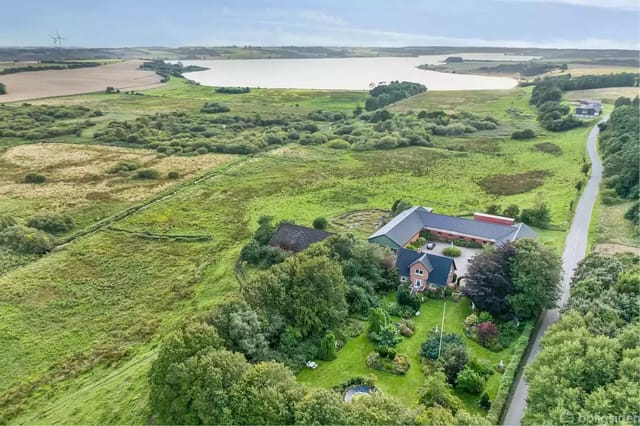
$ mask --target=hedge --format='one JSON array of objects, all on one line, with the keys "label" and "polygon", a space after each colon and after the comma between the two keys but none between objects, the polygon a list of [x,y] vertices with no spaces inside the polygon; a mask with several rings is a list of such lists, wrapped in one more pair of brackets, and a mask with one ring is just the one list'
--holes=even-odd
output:
[{"label": "hedge", "polygon": [[491,424],[500,424],[500,420],[507,401],[510,395],[511,388],[513,384],[514,379],[519,368],[523,357],[528,347],[532,332],[534,329],[534,323],[528,323],[524,328],[522,334],[515,343],[514,352],[502,375],[497,393],[492,402],[486,417],[487,421]]}]

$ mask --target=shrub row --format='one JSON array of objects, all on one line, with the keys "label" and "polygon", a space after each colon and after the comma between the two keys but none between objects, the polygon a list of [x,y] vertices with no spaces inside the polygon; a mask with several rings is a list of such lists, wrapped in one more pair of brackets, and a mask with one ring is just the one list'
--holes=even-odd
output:
[{"label": "shrub row", "polygon": [[523,356],[527,349],[534,327],[533,323],[525,326],[521,336],[515,344],[513,354],[500,379],[499,388],[488,412],[486,418],[490,424],[499,424],[507,401],[510,395],[511,389],[514,384],[513,382],[520,366]]}]

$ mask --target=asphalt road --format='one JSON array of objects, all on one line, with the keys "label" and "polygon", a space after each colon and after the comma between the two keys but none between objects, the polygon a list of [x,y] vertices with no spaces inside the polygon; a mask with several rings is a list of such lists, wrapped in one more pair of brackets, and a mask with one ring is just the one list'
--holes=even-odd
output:
[{"label": "asphalt road", "polygon": [[[569,294],[569,286],[573,272],[580,260],[585,257],[587,245],[589,228],[592,211],[598,192],[602,176],[602,165],[597,150],[597,139],[599,131],[598,127],[594,126],[587,139],[587,150],[592,164],[590,177],[576,207],[573,221],[566,239],[565,249],[563,255],[563,270],[562,293],[559,305],[563,306],[567,301]],[[503,424],[509,426],[521,424],[521,420],[526,406],[527,386],[522,370],[519,375],[514,393],[504,418]],[[533,342],[526,359],[526,366],[532,363],[540,349],[540,342],[543,335],[550,325],[557,321],[559,314],[559,308],[545,311],[541,320],[541,325],[533,338]]]}]

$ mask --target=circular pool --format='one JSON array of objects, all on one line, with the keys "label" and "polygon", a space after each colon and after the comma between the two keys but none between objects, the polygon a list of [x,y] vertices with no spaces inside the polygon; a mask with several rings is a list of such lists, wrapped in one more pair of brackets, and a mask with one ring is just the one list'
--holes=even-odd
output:
[{"label": "circular pool", "polygon": [[368,395],[375,391],[374,387],[363,385],[356,385],[347,389],[344,396],[344,400],[347,402],[351,401],[354,397],[364,395]]}]

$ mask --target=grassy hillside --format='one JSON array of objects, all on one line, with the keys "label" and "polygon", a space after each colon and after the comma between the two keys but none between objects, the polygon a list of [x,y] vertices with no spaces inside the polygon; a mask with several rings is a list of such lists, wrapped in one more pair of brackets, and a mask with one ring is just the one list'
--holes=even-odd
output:
[{"label": "grassy hillside", "polygon": [[[374,230],[376,221],[398,197],[432,207],[440,213],[464,214],[483,209],[489,204],[531,206],[540,196],[548,202],[554,224],[561,226],[570,218],[569,206],[576,193],[574,185],[580,177],[587,127],[560,134],[544,133],[537,127],[526,89],[503,92],[465,92],[427,93],[392,106],[392,111],[446,109],[495,115],[503,124],[498,129],[461,137],[434,137],[434,147],[410,147],[384,151],[355,152],[290,144],[253,156],[239,157],[239,161],[128,217],[112,226],[138,234],[118,232],[105,228],[0,277],[0,345],[0,413],[15,423],[148,423],[146,373],[159,338],[185,317],[197,314],[238,293],[232,269],[240,250],[249,238],[259,216],[267,214],[308,226],[316,216],[327,216],[332,230],[348,230],[363,238]],[[63,104],[80,104],[105,111],[95,129],[112,119],[178,109],[194,112],[206,101],[224,96],[173,78],[168,86],[146,92],[145,96],[96,94],[60,99]],[[347,112],[365,99],[362,92],[336,92],[258,90],[223,101],[244,113],[286,111],[303,113],[320,108]],[[210,241],[192,242],[161,241],[145,238],[144,233],[159,235],[209,235]],[[512,141],[508,136],[513,128],[533,127],[541,135],[530,141]],[[564,231],[544,231],[540,237],[550,245],[561,248]],[[69,143],[93,143],[88,134],[68,137]],[[0,213],[20,214],[10,203],[0,204]],[[542,143],[554,144],[560,151],[551,154],[537,146]],[[197,157],[169,157],[149,161],[193,160]],[[213,162],[207,167],[218,167],[214,154],[206,154]],[[482,184],[487,176],[498,184]]]}]

